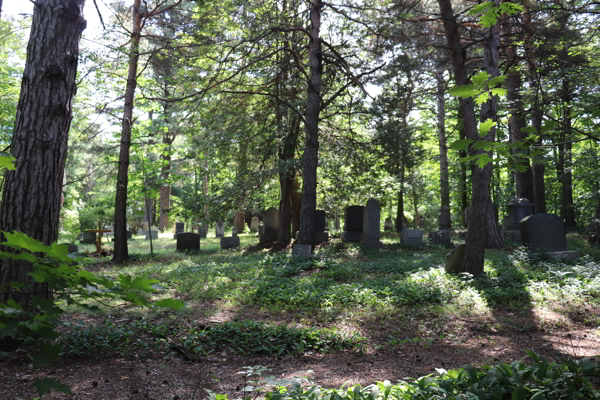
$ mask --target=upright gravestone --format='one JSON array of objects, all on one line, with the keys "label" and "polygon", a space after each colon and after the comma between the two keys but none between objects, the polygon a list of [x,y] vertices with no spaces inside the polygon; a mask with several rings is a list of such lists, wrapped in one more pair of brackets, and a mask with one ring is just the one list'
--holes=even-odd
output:
[{"label": "upright gravestone", "polygon": [[200,251],[200,241],[201,237],[199,234],[188,232],[185,232],[177,234],[177,238],[176,251]]},{"label": "upright gravestone", "polygon": [[84,233],[83,231],[83,237],[81,241],[82,244],[92,244],[96,243],[96,233],[94,232],[89,232],[85,231]]},{"label": "upright gravestone", "polygon": [[74,244],[68,243],[64,243],[59,246],[63,246],[67,248],[67,253],[69,254],[78,252],[78,246]]},{"label": "upright gravestone", "polygon": [[436,231],[429,232],[428,237],[430,244],[439,245],[437,244],[448,245],[452,243],[451,238],[451,230],[447,229],[444,230]]},{"label": "upright gravestone", "polygon": [[258,217],[253,217],[251,221],[251,226],[250,228],[251,232],[256,233],[258,232],[260,224],[260,221]]},{"label": "upright gravestone", "polygon": [[579,252],[575,251],[567,251],[567,246],[564,220],[555,214],[540,213],[527,216],[520,221],[521,235],[524,244],[528,245],[533,252],[543,252],[556,259],[571,260],[575,259],[579,257]]},{"label": "upright gravestone", "polygon": [[178,234],[185,232],[185,224],[182,222],[176,222],[175,225],[175,230],[174,239],[176,239]]},{"label": "upright gravestone", "polygon": [[311,245],[309,244],[294,244],[292,248],[292,257],[307,258],[311,256]]},{"label": "upright gravestone", "polygon": [[217,238],[221,238],[224,237],[225,231],[225,226],[223,221],[219,221],[217,222],[216,223],[215,234]]},{"label": "upright gravestone", "polygon": [[387,231],[393,231],[393,223],[392,218],[389,217],[385,219],[384,224],[384,230]]},{"label": "upright gravestone", "polygon": [[454,273],[459,273],[464,272],[465,245],[465,242],[455,247],[451,252],[447,254],[445,268],[447,272]]},{"label": "upright gravestone", "polygon": [[150,238],[150,234],[152,235],[152,239],[158,239],[158,231],[156,230],[150,230],[152,231],[147,231],[145,232],[145,236],[146,240],[149,240]]},{"label": "upright gravestone", "polygon": [[279,210],[271,206],[263,215],[263,232],[261,233],[260,242],[274,242],[277,240],[279,227]]},{"label": "upright gravestone", "polygon": [[143,228],[138,228],[137,233],[137,235],[145,235],[145,232]]},{"label": "upright gravestone", "polygon": [[401,244],[411,247],[416,247],[418,248],[423,247],[423,231],[418,229],[408,229],[406,228],[401,231],[400,236],[401,240]]},{"label": "upright gravestone", "polygon": [[198,231],[199,235],[203,238],[205,238],[207,237],[208,229],[207,225],[204,223],[203,223],[198,227]]},{"label": "upright gravestone", "polygon": [[314,219],[315,233],[315,242],[317,243],[328,242],[329,235],[326,231],[326,214],[324,210],[316,210]]},{"label": "upright gravestone", "polygon": [[237,236],[237,234],[238,232],[236,227],[234,226],[232,229],[232,236]]},{"label": "upright gravestone", "polygon": [[126,231],[127,239],[133,239],[133,232],[131,230],[128,230]]},{"label": "upright gravestone", "polygon": [[[223,249],[236,248],[240,246],[240,237],[235,234],[231,237],[222,237],[220,240],[220,245],[221,249]],[[233,227],[232,232],[237,230],[237,228]]]},{"label": "upright gravestone", "polygon": [[513,198],[507,203],[508,215],[504,220],[504,238],[517,243],[523,243],[521,234],[520,221],[524,218],[533,214],[534,205],[526,198]]},{"label": "upright gravestone", "polygon": [[344,231],[341,235],[341,239],[345,242],[355,242],[363,240],[363,229],[364,207],[355,205],[356,206],[352,206],[346,207],[344,214]]},{"label": "upright gravestone", "polygon": [[380,240],[380,206],[378,201],[374,199],[369,199],[363,213],[363,242],[367,248],[381,248],[383,245]]}]

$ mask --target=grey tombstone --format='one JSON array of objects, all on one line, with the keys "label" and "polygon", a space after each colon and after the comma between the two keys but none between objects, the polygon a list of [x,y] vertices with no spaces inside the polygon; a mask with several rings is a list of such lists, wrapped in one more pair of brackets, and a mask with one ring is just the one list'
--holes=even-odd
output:
[{"label": "grey tombstone", "polygon": [[363,240],[363,230],[364,206],[350,206],[346,208],[344,214],[344,231],[341,235],[341,239],[346,242],[355,242]]},{"label": "grey tombstone", "polygon": [[151,230],[153,231],[149,231],[145,232],[145,239],[148,240],[150,239],[150,234],[152,235],[152,239],[158,239],[158,231],[156,230]]},{"label": "grey tombstone", "polygon": [[126,231],[127,239],[133,239],[133,232],[131,230],[128,230]]},{"label": "grey tombstone", "polygon": [[225,233],[225,226],[223,221],[219,221],[217,222],[216,223],[215,234],[217,238],[221,238],[224,237]]},{"label": "grey tombstone", "polygon": [[528,244],[533,251],[543,251],[548,252],[567,251],[567,246],[565,229],[563,219],[554,214],[549,214],[544,213],[540,214],[536,214],[525,217],[520,222],[521,235],[524,244]]},{"label": "grey tombstone", "polygon": [[464,272],[465,244],[466,243],[462,243],[455,247],[451,252],[447,254],[446,259],[446,263],[445,268],[447,272],[454,273],[459,273]]},{"label": "grey tombstone", "polygon": [[89,232],[85,231],[87,232],[83,232],[83,237],[81,241],[81,243],[86,244],[92,244],[96,243],[96,233],[94,232]]},{"label": "grey tombstone", "polygon": [[311,245],[303,244],[294,244],[292,248],[292,257],[294,257],[307,258],[311,256]]},{"label": "grey tombstone", "polygon": [[387,231],[393,231],[393,223],[392,218],[389,217],[385,219],[384,226],[384,230]]},{"label": "grey tombstone", "polygon": [[[221,249],[225,249],[236,248],[240,246],[240,237],[236,235],[235,235],[231,237],[222,237],[220,240],[220,245]],[[237,230],[235,227],[231,230]]]},{"label": "grey tombstone", "polygon": [[82,241],[83,239],[83,233],[79,233],[81,234],[78,234],[76,240],[78,241]]},{"label": "grey tombstone", "polygon": [[137,235],[145,235],[145,232],[143,228],[138,228]]},{"label": "grey tombstone", "polygon": [[258,217],[253,217],[251,221],[251,225],[250,228],[251,232],[256,233],[258,232],[260,224],[260,221]]},{"label": "grey tombstone", "polygon": [[188,232],[185,232],[177,234],[177,238],[176,251],[200,251],[200,241],[201,237],[199,234]]},{"label": "grey tombstone", "polygon": [[447,229],[445,230],[435,231],[429,232],[428,237],[430,244],[438,244],[447,245],[451,244],[451,231]]},{"label": "grey tombstone", "polygon": [[405,228],[400,232],[401,244],[411,247],[419,247],[417,248],[423,247],[424,243],[423,242],[423,231],[418,229],[409,229]]},{"label": "grey tombstone", "polygon": [[326,214],[324,210],[315,210],[315,217],[314,221],[315,227],[315,243],[319,243],[328,242],[329,236],[328,232],[326,232],[327,225],[326,220]]},{"label": "grey tombstone", "polygon": [[203,223],[199,225],[198,229],[198,233],[202,238],[206,238],[208,233],[208,227]]},{"label": "grey tombstone", "polygon": [[237,236],[238,231],[236,227],[234,227],[236,226],[232,227],[232,235],[233,237]]},{"label": "grey tombstone", "polygon": [[181,233],[185,232],[185,224],[182,222],[176,222],[175,224],[175,228],[174,239],[176,239],[178,234]]},{"label": "grey tombstone", "polygon": [[518,243],[523,243],[521,234],[520,221],[524,218],[533,214],[534,205],[526,198],[512,198],[507,204],[508,214],[504,221],[503,227],[504,229],[504,238]]},{"label": "grey tombstone", "polygon": [[366,206],[363,211],[363,236],[362,240],[367,248],[382,248],[383,244],[380,240],[380,206],[378,201],[374,199],[369,199]]},{"label": "grey tombstone", "polygon": [[277,240],[279,227],[279,210],[273,207],[267,209],[263,215],[263,230],[260,238],[260,242],[273,242]]}]

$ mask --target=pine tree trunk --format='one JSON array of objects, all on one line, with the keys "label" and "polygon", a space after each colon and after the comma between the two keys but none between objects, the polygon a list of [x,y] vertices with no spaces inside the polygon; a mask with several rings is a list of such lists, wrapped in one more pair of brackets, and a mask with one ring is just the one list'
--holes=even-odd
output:
[{"label": "pine tree trunk", "polygon": [[[137,72],[139,56],[139,47],[141,36],[141,21],[140,6],[141,0],[134,0],[132,15],[133,21],[128,66],[129,64],[128,76],[124,98],[124,111],[122,121],[122,127],[120,143],[120,149],[115,204],[114,245],[113,262],[122,262],[128,258],[127,231],[127,218],[126,220],[127,204],[128,176],[133,118],[134,98],[135,92],[137,85]],[[151,220],[148,225],[152,225]]]},{"label": "pine tree trunk", "polygon": [[439,229],[449,229],[451,226],[450,201],[449,181],[448,162],[445,127],[445,101],[444,97],[445,93],[444,69],[443,65],[440,65],[436,74],[437,86],[436,98],[437,104],[437,126],[440,155],[440,188],[441,202],[440,213],[438,223]]},{"label": "pine tree trunk", "polygon": [[307,93],[307,106],[305,116],[306,136],[304,154],[303,192],[300,221],[300,234],[299,243],[314,246],[314,235],[315,231],[314,222],[316,207],[317,171],[319,145],[318,134],[319,115],[321,110],[321,101],[322,75],[323,71],[320,36],[321,14],[323,4],[321,0],[313,0],[310,15],[311,22],[310,37],[308,48],[308,62],[310,69],[310,76]]},{"label": "pine tree trunk", "polygon": [[404,211],[404,190],[405,172],[403,164],[400,168],[400,187],[397,194],[397,208],[395,226],[397,232],[400,232],[404,227],[404,222],[405,218]]},{"label": "pine tree trunk", "polygon": [[[84,0],[47,0],[37,2],[34,9],[31,31],[27,51],[27,59],[24,70],[10,153],[17,159],[16,170],[6,172],[3,189],[3,197],[0,209],[0,230],[9,232],[20,231],[48,246],[58,239],[60,204],[70,125],[72,117],[72,100],[76,91],[76,76],[81,35],[87,24],[83,16]],[[11,282],[31,283],[31,265],[27,263],[0,259],[0,303],[12,298],[29,310],[30,295],[6,294],[6,285]],[[37,297],[51,297],[45,284],[35,283],[32,289]]]},{"label": "pine tree trunk", "polygon": [[[459,212],[460,216],[460,226],[467,227],[464,210],[469,206],[469,200],[467,170],[467,163],[463,162],[460,162],[459,169],[459,176],[460,208]],[[459,121],[459,139],[463,140],[466,138],[464,130],[463,120],[462,116],[460,112],[460,104],[459,107],[458,115]],[[465,158],[467,155],[467,151],[464,150],[460,150],[459,153],[460,158]]]},{"label": "pine tree trunk", "polygon": [[300,119],[297,118],[286,137],[280,153],[280,159],[282,162],[280,168],[280,194],[281,198],[280,203],[278,243],[283,246],[287,246],[291,239],[290,234],[290,230],[292,223],[292,200],[296,171],[290,167],[290,162],[293,161],[300,129]]},{"label": "pine tree trunk", "polygon": [[[563,213],[562,215],[565,220],[565,228],[576,227],[576,222],[573,201],[572,172],[572,145],[570,141],[572,134],[571,102],[572,98],[569,78],[563,78],[563,100],[564,104],[563,119],[563,126],[564,136],[563,140],[565,144],[560,146],[562,153],[561,165],[562,167],[562,207]],[[565,47],[566,50],[566,42]]]}]

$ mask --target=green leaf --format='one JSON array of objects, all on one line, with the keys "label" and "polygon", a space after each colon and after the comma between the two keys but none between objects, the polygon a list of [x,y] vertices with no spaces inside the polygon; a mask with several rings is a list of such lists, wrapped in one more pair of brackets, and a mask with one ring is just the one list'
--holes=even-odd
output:
[{"label": "green leaf", "polygon": [[487,86],[490,88],[494,88],[499,84],[505,81],[506,77],[506,75],[500,75],[491,79],[487,82]]},{"label": "green leaf", "polygon": [[449,89],[449,93],[453,96],[458,97],[471,97],[476,95],[480,92],[479,91],[474,85],[470,84],[466,85],[456,87]]},{"label": "green leaf", "polygon": [[43,351],[45,356],[53,360],[58,361],[60,358],[60,354],[63,348],[61,344],[53,345],[50,343],[46,343],[46,344]]},{"label": "green leaf", "polygon": [[503,88],[495,88],[491,89],[491,94],[494,96],[505,97],[507,93],[507,90]]},{"label": "green leaf", "polygon": [[10,259],[18,261],[20,260],[24,260],[33,263],[38,259],[34,255],[27,253],[22,253],[16,254],[0,251],[0,259]]},{"label": "green leaf", "polygon": [[0,244],[5,245],[12,247],[16,247],[28,250],[34,253],[37,252],[49,253],[51,250],[51,246],[47,246],[23,233],[16,231],[12,232],[3,232],[6,241],[1,243]]},{"label": "green leaf", "polygon": [[535,128],[531,127],[523,127],[525,128],[521,128],[521,132],[525,133],[536,134],[537,132]]},{"label": "green leaf", "polygon": [[493,121],[493,120],[489,118],[485,121],[480,123],[479,134],[483,138],[493,127],[497,125],[497,122]]},{"label": "green leaf", "polygon": [[486,2],[484,2],[475,6],[470,10],[468,14],[471,15],[476,15],[485,12],[492,4],[491,0]]},{"label": "green leaf", "polygon": [[477,158],[476,165],[483,169],[488,163],[493,162],[493,158],[490,158],[488,154],[487,153],[483,153],[478,155],[477,154]]},{"label": "green leaf", "polygon": [[0,152],[0,168],[5,168],[9,170],[15,170],[16,168],[14,162],[17,161],[13,156],[9,154],[4,152]]},{"label": "green leaf", "polygon": [[488,80],[490,76],[487,72],[483,71],[481,71],[474,75],[471,79],[474,85],[480,88],[482,88],[487,80]]},{"label": "green leaf", "polygon": [[50,392],[54,389],[66,394],[71,394],[71,389],[67,386],[55,380],[49,378],[45,378],[41,380],[38,379],[34,381],[33,385],[36,389],[37,393],[41,396],[45,394]]},{"label": "green leaf", "polygon": [[47,359],[39,355],[35,354],[29,354],[29,358],[30,357],[32,361],[32,365],[34,369],[50,365]]},{"label": "green leaf", "polygon": [[526,400],[525,391],[523,387],[521,386],[519,387],[513,391],[511,399],[514,400]]},{"label": "green leaf", "polygon": [[479,106],[480,106],[489,100],[489,93],[487,92],[483,92],[479,94],[475,100],[475,103]]},{"label": "green leaf", "polygon": [[157,301],[154,304],[159,307],[163,307],[168,308],[175,310],[178,310],[184,307],[184,303],[182,301],[173,299],[165,299]]},{"label": "green leaf", "polygon": [[461,139],[453,142],[449,147],[450,149],[457,150],[463,150],[467,149],[470,144],[474,142],[474,140],[468,139]]}]

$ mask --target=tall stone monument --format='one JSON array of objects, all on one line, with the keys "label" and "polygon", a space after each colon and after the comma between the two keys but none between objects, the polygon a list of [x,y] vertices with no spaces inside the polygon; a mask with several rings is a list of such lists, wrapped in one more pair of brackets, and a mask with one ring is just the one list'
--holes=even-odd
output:
[{"label": "tall stone monument", "polygon": [[344,214],[344,231],[341,235],[341,239],[345,242],[357,242],[363,240],[363,229],[364,207],[355,205],[353,206],[346,207]]},{"label": "tall stone monument", "polygon": [[277,241],[278,236],[279,224],[279,211],[277,208],[271,207],[264,212],[263,217],[263,231],[260,236],[260,242],[273,242]]},{"label": "tall stone monument", "polygon": [[533,214],[534,205],[526,198],[513,198],[507,203],[508,215],[503,221],[503,230],[505,239],[518,243],[523,243],[521,234],[520,221],[524,218]]},{"label": "tall stone monument", "polygon": [[380,240],[380,206],[378,201],[374,199],[369,199],[366,206],[363,211],[363,236],[362,240],[366,247],[371,248],[382,248],[383,244]]}]

